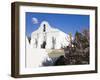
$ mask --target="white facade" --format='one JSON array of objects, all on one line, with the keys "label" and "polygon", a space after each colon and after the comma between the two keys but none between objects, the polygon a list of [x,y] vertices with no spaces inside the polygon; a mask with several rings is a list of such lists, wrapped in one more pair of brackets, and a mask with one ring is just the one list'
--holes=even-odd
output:
[{"label": "white facade", "polygon": [[[31,36],[31,40],[30,44],[28,40],[26,36],[26,56],[27,54],[26,59],[26,66],[29,67],[36,67],[43,66],[43,63],[46,63],[46,65],[52,65],[52,60],[48,55],[48,53],[46,49],[57,49],[61,49],[61,47],[68,46],[70,44],[70,40],[69,35],[66,34],[58,29],[52,27],[47,23],[49,22],[43,21],[40,25],[40,26],[36,31],[32,32]],[[46,42],[45,46],[42,46],[43,42]],[[44,49],[40,47],[44,47],[45,49]],[[44,27],[45,25],[45,29]]]},{"label": "white facade", "polygon": [[[36,67],[43,66],[43,63],[47,62],[45,61],[52,62],[52,61],[49,57],[45,49],[41,49],[35,48],[35,49],[31,47],[27,38],[26,36],[26,56],[27,54],[26,59],[26,67],[31,68],[32,67]],[[49,62],[47,65],[50,64]]]},{"label": "white facade", "polygon": [[36,31],[32,32],[31,37],[31,43],[30,43],[33,49],[34,48],[38,48],[53,49],[60,49],[69,45],[70,39],[68,34],[67,36],[67,34],[63,32],[58,29],[51,27],[47,21],[43,21],[40,25],[40,26]]}]

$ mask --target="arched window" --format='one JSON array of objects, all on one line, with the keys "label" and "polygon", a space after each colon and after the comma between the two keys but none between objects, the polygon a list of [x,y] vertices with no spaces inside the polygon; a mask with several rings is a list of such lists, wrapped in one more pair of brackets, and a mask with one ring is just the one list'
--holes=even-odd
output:
[{"label": "arched window", "polygon": [[43,32],[47,31],[46,30],[46,25],[44,23],[43,28]]},{"label": "arched window", "polygon": [[44,41],[41,46],[41,48],[44,48],[45,50],[46,46],[46,41]]}]

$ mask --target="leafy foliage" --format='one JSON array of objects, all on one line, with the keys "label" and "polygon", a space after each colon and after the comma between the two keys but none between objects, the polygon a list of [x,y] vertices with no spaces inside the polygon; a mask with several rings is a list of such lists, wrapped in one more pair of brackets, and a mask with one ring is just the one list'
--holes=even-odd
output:
[{"label": "leafy foliage", "polygon": [[[65,56],[60,56],[56,62],[55,61],[54,65],[72,65],[76,64],[74,65],[81,64],[89,64],[89,40],[90,42],[89,37],[89,30],[85,29],[81,32],[76,31],[76,33],[74,38],[75,39],[70,41],[70,45],[64,48]],[[70,36],[71,39],[71,32],[69,36]]]}]

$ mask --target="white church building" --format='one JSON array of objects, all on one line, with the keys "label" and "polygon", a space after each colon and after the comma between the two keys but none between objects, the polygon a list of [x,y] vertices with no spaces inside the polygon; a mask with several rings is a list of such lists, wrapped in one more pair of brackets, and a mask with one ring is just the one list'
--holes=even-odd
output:
[{"label": "white church building", "polygon": [[50,26],[48,22],[47,21],[43,21],[40,25],[40,26],[36,31],[32,32],[31,37],[31,39],[30,44],[27,37],[26,38],[26,56],[27,54],[26,59],[26,65],[29,69],[30,68],[36,67],[43,66],[43,63],[46,63],[46,65],[51,65],[53,64],[53,60],[51,59],[59,57],[59,56],[64,54],[60,53],[59,55],[59,52],[55,53],[57,54],[51,54],[51,58],[47,50],[51,50],[52,52],[52,48],[54,50],[59,49],[59,50],[56,50],[59,51],[60,49],[62,48],[68,46],[70,43],[70,39],[69,35],[68,35],[62,31],[56,28]]},{"label": "white church building", "polygon": [[69,35],[68,35],[62,31],[56,28],[50,26],[50,25],[47,21],[43,21],[40,25],[40,26],[37,30],[32,32],[31,37],[31,39],[30,44],[32,48],[37,48],[52,49],[60,49],[69,45],[70,44],[70,40]]}]

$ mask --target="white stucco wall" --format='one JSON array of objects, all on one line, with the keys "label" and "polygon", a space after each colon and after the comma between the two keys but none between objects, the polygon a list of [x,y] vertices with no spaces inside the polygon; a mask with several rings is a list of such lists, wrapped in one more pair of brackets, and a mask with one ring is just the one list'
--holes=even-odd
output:
[{"label": "white stucco wall", "polygon": [[[44,39],[46,42],[46,49],[52,49],[53,47],[53,43],[52,40],[53,42],[52,38],[54,38],[55,42],[54,50],[55,49],[61,49],[61,47],[64,47],[69,45],[69,35],[67,35],[67,34],[63,32],[58,29],[51,27],[47,21],[43,21],[40,25],[39,29],[38,29],[32,33],[31,38],[31,46],[34,48],[41,48],[41,44],[42,46]],[[43,27],[44,23],[46,25],[45,28],[46,26],[46,30],[47,31],[43,32]],[[36,44],[36,39],[37,41],[37,47]]]},{"label": "white stucco wall", "polygon": [[49,61],[50,63],[51,60],[48,55],[45,49],[32,48],[30,45],[28,40],[26,36],[26,56],[27,54],[26,59],[26,67],[28,67],[29,68],[42,66],[42,63],[46,61]]}]

